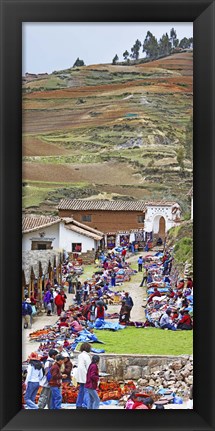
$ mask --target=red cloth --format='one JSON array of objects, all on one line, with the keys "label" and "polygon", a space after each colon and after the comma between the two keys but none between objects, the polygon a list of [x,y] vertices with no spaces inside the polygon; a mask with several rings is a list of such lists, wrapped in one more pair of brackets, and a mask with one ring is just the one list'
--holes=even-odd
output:
[{"label": "red cloth", "polygon": [[58,294],[55,299],[55,303],[57,306],[62,307],[64,303],[64,301],[61,295],[62,294]]},{"label": "red cloth", "polygon": [[188,280],[187,283],[187,288],[188,288],[192,289],[193,285],[193,281],[192,280]]},{"label": "red cloth", "polygon": [[69,326],[67,322],[60,322],[58,326],[60,327],[58,328],[65,327],[69,327]]},{"label": "red cloth", "polygon": [[97,318],[105,319],[104,318],[104,307],[102,306],[103,307],[98,306],[97,309]]},{"label": "red cloth", "polygon": [[152,302],[152,298],[156,296],[161,297],[161,293],[157,290],[155,291],[153,291],[155,292],[151,294],[148,300],[148,303]]},{"label": "red cloth", "polygon": [[93,363],[91,363],[88,369],[87,374],[86,382],[85,387],[91,389],[96,389],[98,384],[99,378],[98,368],[97,364]]},{"label": "red cloth", "polygon": [[55,387],[61,387],[62,375],[60,371],[60,366],[59,364],[55,362],[53,366],[51,367],[50,371],[52,376],[50,382],[49,380],[49,385]]},{"label": "red cloth", "polygon": [[185,314],[181,319],[179,322],[181,324],[191,325],[192,327],[192,320],[189,314]]},{"label": "red cloth", "polygon": [[135,401],[132,407],[132,409],[136,409],[141,407],[141,409],[148,409],[148,407],[144,405],[142,401]]}]

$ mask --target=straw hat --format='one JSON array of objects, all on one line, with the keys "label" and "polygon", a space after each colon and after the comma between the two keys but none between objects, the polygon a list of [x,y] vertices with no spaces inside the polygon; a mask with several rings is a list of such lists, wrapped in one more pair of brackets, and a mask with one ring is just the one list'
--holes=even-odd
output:
[{"label": "straw hat", "polygon": [[28,359],[31,360],[39,360],[39,357],[37,353],[36,352],[32,352],[29,356]]}]

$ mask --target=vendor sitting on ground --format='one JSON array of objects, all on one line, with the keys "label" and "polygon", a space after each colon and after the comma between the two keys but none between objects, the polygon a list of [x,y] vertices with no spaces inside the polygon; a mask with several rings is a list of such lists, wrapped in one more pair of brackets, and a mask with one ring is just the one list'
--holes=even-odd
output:
[{"label": "vendor sitting on ground", "polygon": [[193,328],[193,324],[190,314],[189,316],[189,311],[185,309],[186,310],[181,310],[180,312],[182,316],[177,325],[177,329],[186,330],[192,330]]},{"label": "vendor sitting on ground", "polygon": [[154,289],[154,293],[151,294],[148,299],[147,304],[151,303],[153,299],[153,298],[157,296],[157,297],[161,297],[162,296],[157,287],[155,285]]},{"label": "vendor sitting on ground", "polygon": [[176,324],[173,324],[173,322],[171,316],[171,311],[172,310],[168,309],[166,311],[161,317],[159,324],[160,324],[160,328],[163,329],[176,330],[177,328]]},{"label": "vendor sitting on ground", "polygon": [[79,322],[77,318],[78,317],[71,317],[71,320],[70,327],[72,331],[72,332],[77,333],[81,332],[83,329],[83,327]]}]

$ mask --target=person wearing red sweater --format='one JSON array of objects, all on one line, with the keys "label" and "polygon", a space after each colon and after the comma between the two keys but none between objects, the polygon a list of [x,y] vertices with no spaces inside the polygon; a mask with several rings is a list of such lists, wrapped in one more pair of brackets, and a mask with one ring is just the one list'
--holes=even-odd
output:
[{"label": "person wearing red sweater", "polygon": [[153,297],[157,296],[160,297],[161,297],[161,293],[159,292],[157,287],[154,287],[154,293],[152,293],[149,297],[148,302],[147,300],[147,304],[150,304],[152,301]]},{"label": "person wearing red sweater", "polygon": [[64,302],[64,300],[60,292],[58,292],[58,294],[55,298],[55,302],[57,309],[57,314],[59,317],[61,313],[63,308]]},{"label": "person wearing red sweater", "polygon": [[104,320],[104,317],[105,309],[102,305],[98,305],[96,308],[95,313],[95,318],[98,318]]},{"label": "person wearing red sweater", "polygon": [[191,278],[189,277],[188,276],[187,286],[185,287],[192,289],[193,287],[193,282]]},{"label": "person wearing red sweater", "polygon": [[188,310],[183,310],[182,312],[181,310],[182,317],[179,321],[177,325],[177,329],[186,330],[191,330],[193,329],[193,325],[191,317]]},{"label": "person wearing red sweater", "polygon": [[87,409],[99,409],[99,406],[100,400],[96,390],[98,386],[99,376],[98,364],[100,359],[98,355],[93,355],[91,364],[90,365],[87,372],[87,375],[85,387],[88,393],[88,396]]},{"label": "person wearing red sweater", "polygon": [[51,376],[51,380],[50,378],[49,384],[51,391],[51,409],[61,409],[62,397],[62,395],[60,389],[62,381],[62,375],[60,369],[65,359],[63,355],[60,354],[56,356],[55,361],[56,361],[52,366],[50,370]]}]

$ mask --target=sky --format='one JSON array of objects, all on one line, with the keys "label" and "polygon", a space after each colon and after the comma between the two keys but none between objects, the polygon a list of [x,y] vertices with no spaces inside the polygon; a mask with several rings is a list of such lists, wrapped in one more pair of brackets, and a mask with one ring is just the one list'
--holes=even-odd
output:
[{"label": "sky", "polygon": [[[188,38],[193,36],[193,23],[184,22],[182,23],[148,23],[115,23],[76,23],[43,23],[22,23],[22,73],[35,73],[50,72],[71,68],[78,57],[84,61],[85,65],[111,63],[116,53],[121,61],[123,58],[122,54],[126,50],[130,51],[137,38],[143,43],[148,30],[159,40],[166,31],[169,35],[172,27],[176,30],[179,41],[184,37]],[[140,50],[140,58],[144,56]]]}]

